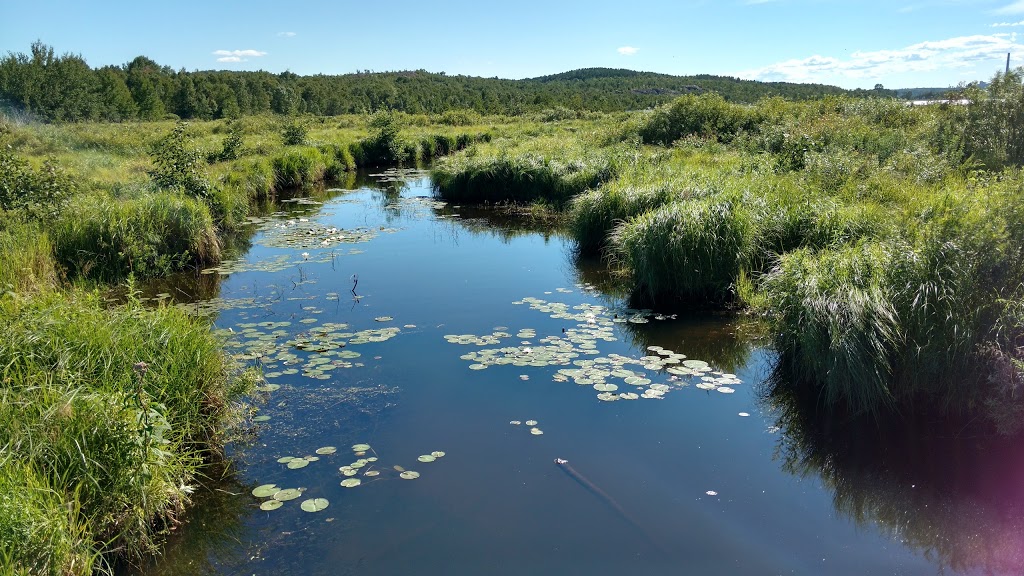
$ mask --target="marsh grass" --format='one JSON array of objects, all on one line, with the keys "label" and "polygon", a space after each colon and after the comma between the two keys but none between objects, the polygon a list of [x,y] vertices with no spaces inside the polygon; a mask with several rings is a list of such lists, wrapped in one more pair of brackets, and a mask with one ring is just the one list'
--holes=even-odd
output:
[{"label": "marsh grass", "polygon": [[749,213],[741,207],[734,197],[718,196],[671,203],[624,222],[614,229],[610,238],[612,259],[629,270],[640,292],[651,298],[729,302],[731,288],[740,273],[750,247],[752,223]]},{"label": "marsh grass", "polygon": [[54,257],[53,248],[49,236],[38,223],[23,220],[14,214],[6,214],[0,210],[0,293],[9,292],[24,294],[56,288],[60,277],[60,273]]},{"label": "marsh grass", "polygon": [[[107,308],[97,295],[74,291],[43,294],[29,300],[7,297],[0,300],[0,316],[6,328],[0,344],[0,445],[5,446],[0,505],[11,514],[0,514],[1,549],[19,551],[7,561],[30,572],[86,574],[101,555],[136,558],[153,550],[155,530],[179,514],[204,463],[218,458],[222,419],[228,414],[231,400],[249,387],[251,379],[233,378],[218,341],[207,324],[171,307],[146,309],[132,299],[124,306]],[[17,540],[28,535],[32,547]]]},{"label": "marsh grass", "polygon": [[74,276],[105,280],[115,280],[134,274],[140,277],[167,273],[189,267],[212,264],[220,261],[220,245],[209,209],[202,201],[172,192],[158,191],[134,197],[80,196],[54,225],[53,240],[57,260]]},{"label": "marsh grass", "polygon": [[526,203],[542,200],[556,206],[565,206],[571,198],[612,178],[620,169],[614,149],[588,149],[581,141],[567,142],[563,139],[545,138],[531,141],[527,144],[511,145],[499,142],[477,147],[439,160],[432,169],[431,176],[436,195],[444,200],[460,203],[500,203],[505,202]]}]

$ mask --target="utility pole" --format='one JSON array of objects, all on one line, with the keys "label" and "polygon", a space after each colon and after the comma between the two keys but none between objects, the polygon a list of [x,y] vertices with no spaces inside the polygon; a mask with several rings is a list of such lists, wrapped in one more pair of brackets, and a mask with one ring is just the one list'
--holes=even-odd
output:
[{"label": "utility pole", "polygon": [[1009,75],[1010,67],[1010,53],[1008,52],[1007,56],[1005,73]]}]

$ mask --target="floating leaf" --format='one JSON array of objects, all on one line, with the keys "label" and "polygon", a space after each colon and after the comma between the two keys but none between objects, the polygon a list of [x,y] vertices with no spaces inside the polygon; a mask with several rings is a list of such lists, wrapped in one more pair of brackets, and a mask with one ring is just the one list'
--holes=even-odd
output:
[{"label": "floating leaf", "polygon": [[293,488],[291,489],[285,489],[274,493],[273,498],[274,499],[282,502],[292,500],[298,498],[302,494],[302,490]]},{"label": "floating leaf", "polygon": [[333,454],[337,451],[336,447],[330,446],[327,446],[316,449],[316,453],[322,455],[328,455]]},{"label": "floating leaf", "polygon": [[413,471],[404,471],[400,473],[400,477],[404,479],[410,480],[418,478],[421,475],[417,472]]},{"label": "floating leaf", "polygon": [[713,490],[710,490],[706,491],[706,494],[710,496],[716,496],[719,494],[715,491]]},{"label": "floating leaf", "polygon": [[271,417],[267,415],[262,415],[252,418],[253,422],[265,422],[271,420]]},{"label": "floating leaf", "polygon": [[534,420],[528,420],[524,423],[528,426],[536,426],[538,423],[538,421]]},{"label": "floating leaf", "polygon": [[510,421],[511,426],[512,425],[520,425],[522,424],[521,421],[517,420],[514,420]]},{"label": "floating leaf", "polygon": [[348,478],[340,482],[341,487],[352,488],[356,487],[361,484],[361,480],[357,478]]},{"label": "floating leaf", "polygon": [[295,457],[289,456],[284,456],[286,457],[282,457],[277,460],[278,463],[286,464],[295,459]]},{"label": "floating leaf", "polygon": [[308,466],[309,461],[304,459],[293,459],[286,464],[289,469],[299,469]]},{"label": "floating leaf", "polygon": [[282,501],[274,499],[264,501],[260,505],[260,510],[270,511],[279,508],[283,505]]},{"label": "floating leaf", "polygon": [[364,476],[371,477],[379,476],[380,472],[376,470],[370,470],[366,472],[365,471]]},{"label": "floating leaf", "polygon": [[370,450],[370,445],[366,444],[357,444],[352,446],[352,450],[358,452],[364,452]]},{"label": "floating leaf", "polygon": [[304,511],[309,512],[318,512],[326,509],[329,505],[328,499],[320,498],[310,499],[304,501],[300,504],[300,508]]},{"label": "floating leaf", "polygon": [[417,458],[420,462],[429,463],[427,462],[432,462],[436,460],[436,457],[435,457],[431,455],[422,455]]},{"label": "floating leaf", "polygon": [[399,472],[404,472],[405,470],[405,468],[399,465],[395,465],[394,464],[393,469]]},{"label": "floating leaf", "polygon": [[543,431],[538,428],[534,427],[530,429],[530,433],[533,435],[543,435],[544,433]]},{"label": "floating leaf", "polygon": [[435,451],[431,453],[431,456],[438,458],[445,457],[446,453],[442,451]]},{"label": "floating leaf", "polygon": [[722,386],[717,389],[720,393],[731,394],[735,392],[736,391],[732,388],[724,386]]},{"label": "floating leaf", "polygon": [[266,484],[255,487],[252,491],[252,495],[258,498],[264,498],[273,496],[279,489],[276,484]]}]

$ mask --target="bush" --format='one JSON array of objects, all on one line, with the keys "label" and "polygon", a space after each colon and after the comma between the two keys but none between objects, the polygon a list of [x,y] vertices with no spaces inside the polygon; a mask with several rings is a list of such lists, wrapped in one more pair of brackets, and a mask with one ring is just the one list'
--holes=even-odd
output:
[{"label": "bush", "polygon": [[207,177],[202,153],[191,142],[186,133],[188,123],[178,122],[172,131],[159,142],[152,153],[154,169],[151,174],[154,182],[161,188],[170,189],[179,188],[189,195],[200,198],[205,198],[210,195],[212,187]]},{"label": "bush", "polygon": [[282,130],[282,135],[283,141],[286,146],[295,146],[305,144],[308,132],[306,126],[296,121],[291,121],[284,126]]},{"label": "bush", "polygon": [[725,142],[731,141],[741,131],[750,131],[756,129],[758,123],[754,112],[746,107],[728,103],[717,93],[698,95],[684,95],[673,102],[654,111],[641,127],[639,133],[644,143],[664,145],[668,145],[685,136],[693,135],[712,138]]},{"label": "bush", "polygon": [[0,148],[0,210],[15,210],[23,212],[30,217],[38,219],[50,219],[58,215],[76,191],[76,184],[52,159],[45,161],[40,170],[33,169],[28,162],[17,157],[5,149]]}]

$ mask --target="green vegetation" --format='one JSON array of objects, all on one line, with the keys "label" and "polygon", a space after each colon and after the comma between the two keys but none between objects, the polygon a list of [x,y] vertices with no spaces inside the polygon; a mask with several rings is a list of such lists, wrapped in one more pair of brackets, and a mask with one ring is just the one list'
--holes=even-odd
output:
[{"label": "green vegetation", "polygon": [[[325,115],[362,114],[391,109],[413,114],[440,114],[447,125],[471,125],[473,114],[543,114],[551,118],[586,111],[610,112],[655,107],[683,94],[715,92],[734,102],[752,103],[769,95],[794,99],[815,99],[826,95],[895,96],[894,91],[846,91],[833,86],[774,82],[766,83],[710,75],[678,76],[626,70],[595,68],[524,80],[507,80],[449,75],[424,71],[360,72],[335,76],[300,76],[287,72],[175,71],[141,55],[124,65],[91,69],[81,56],[72,54],[56,55],[53,48],[37,41],[31,45],[29,53],[10,53],[0,60],[0,103],[6,102],[48,121],[100,121],[159,120],[169,115],[183,119],[206,120],[272,113]],[[298,131],[292,133],[293,144],[304,144]]]},{"label": "green vegetation", "polygon": [[[700,90],[676,77],[596,69],[525,81],[454,78],[417,72],[303,78],[288,74],[168,71],[141,56],[125,67],[91,70],[82,60],[35,44],[32,55],[10,55],[0,63],[0,98],[54,123],[40,124],[0,117],[0,358],[0,565],[27,573],[80,574],[152,550],[158,530],[180,512],[201,469],[217,452],[219,423],[229,416],[229,400],[240,391],[208,326],[165,308],[110,304],[74,285],[84,280],[112,283],[219,264],[227,235],[243,226],[248,216],[294,188],[316,189],[366,168],[434,160],[432,178],[438,196],[457,204],[512,204],[534,214],[560,213],[583,256],[600,256],[638,300],[743,310],[767,320],[780,355],[778,386],[814,398],[832,413],[883,416],[911,411],[969,418],[1008,434],[1021,428],[1024,351],[1024,152],[1022,72],[996,76],[988,89],[967,88],[965,106],[909,107],[891,98],[855,98],[826,87],[778,86],[702,77]],[[29,72],[44,80],[30,88],[17,80]],[[39,92],[36,87],[72,86],[76,90]],[[216,120],[185,123],[171,116]]]},{"label": "green vegetation", "polygon": [[4,448],[0,477],[0,544],[6,555],[3,565],[32,574],[86,574],[103,566],[110,552],[129,558],[153,551],[153,526],[172,521],[188,501],[202,465],[215,457],[222,421],[229,413],[229,401],[247,388],[247,380],[232,379],[219,343],[206,324],[171,308],[145,309],[133,302],[111,309],[104,306],[97,295],[71,291],[46,293],[30,300],[13,297],[0,298],[0,316],[6,329],[0,345],[0,397],[0,443]]},{"label": "green vegetation", "polygon": [[[1020,429],[1022,369],[1020,303],[1024,295],[1024,229],[1020,228],[1024,137],[1018,127],[1024,91],[1020,70],[994,79],[989,90],[966,89],[967,105],[912,108],[894,100],[829,97],[811,103],[771,98],[744,107],[714,95],[686,95],[659,109],[616,119],[593,117],[519,126],[518,134],[450,156],[434,166],[433,177],[440,197],[460,202],[540,202],[567,207],[565,215],[582,254],[599,254],[630,281],[635,295],[645,300],[744,309],[763,316],[771,326],[789,385],[815,396],[833,411],[882,415],[913,409],[948,416],[973,415],[1004,432]],[[569,180],[567,166],[598,166],[598,177]]]}]

